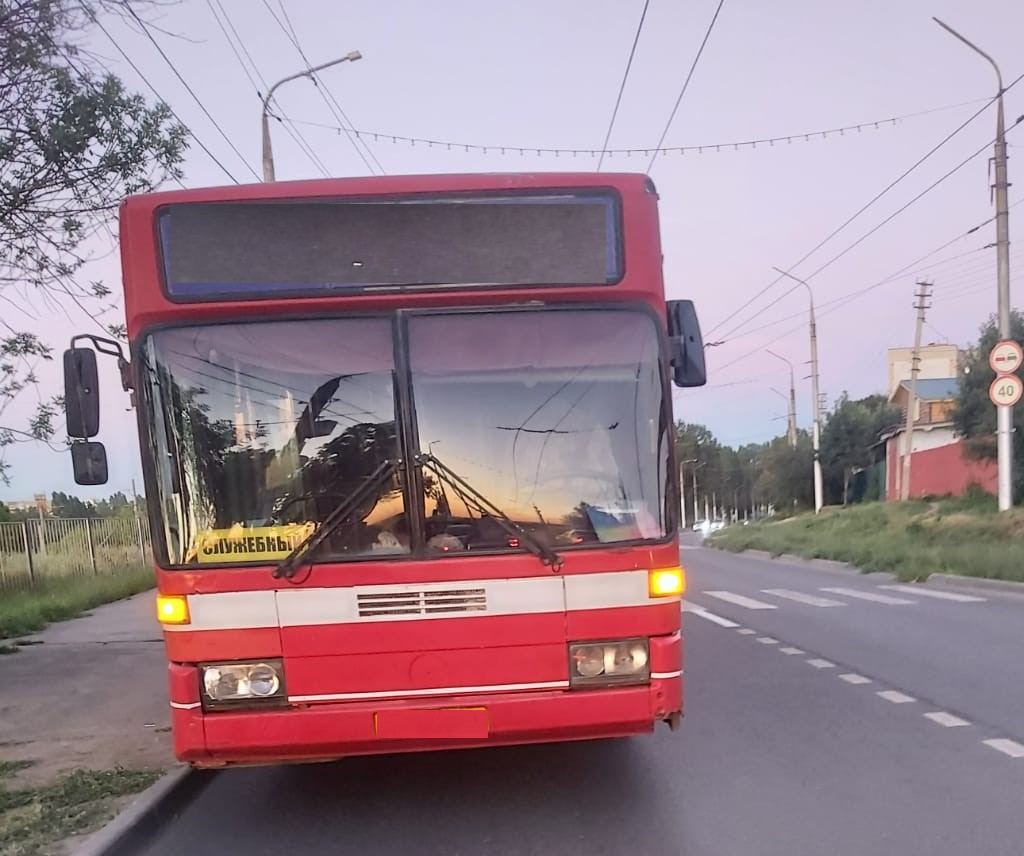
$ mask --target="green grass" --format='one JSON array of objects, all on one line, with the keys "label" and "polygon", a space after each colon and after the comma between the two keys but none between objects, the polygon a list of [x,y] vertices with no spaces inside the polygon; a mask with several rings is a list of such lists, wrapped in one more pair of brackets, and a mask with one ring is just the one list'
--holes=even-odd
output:
[{"label": "green grass", "polygon": [[33,588],[4,594],[0,598],[0,640],[6,639],[42,630],[48,623],[75,617],[99,605],[118,600],[151,588],[154,584],[152,570],[140,568],[118,574],[70,577],[64,579],[43,581]]},{"label": "green grass", "polygon": [[21,787],[11,784],[10,777],[29,765],[25,762],[0,762],[0,856],[38,856],[53,851],[51,846],[71,836],[94,830],[112,818],[115,812],[114,799],[142,791],[160,777],[157,771],[120,769],[102,771],[78,770],[63,776],[54,783],[38,787]]},{"label": "green grass", "polygon": [[1024,582],[1024,511],[999,514],[991,497],[968,494],[962,498],[902,503],[875,503],[845,508],[825,509],[820,516],[805,514],[781,521],[773,520],[747,526],[734,526],[715,534],[711,542],[714,546],[736,552],[752,549],[762,550],[776,556],[787,554],[847,562],[865,572],[889,571],[906,580],[925,579],[930,573],[941,572]]}]

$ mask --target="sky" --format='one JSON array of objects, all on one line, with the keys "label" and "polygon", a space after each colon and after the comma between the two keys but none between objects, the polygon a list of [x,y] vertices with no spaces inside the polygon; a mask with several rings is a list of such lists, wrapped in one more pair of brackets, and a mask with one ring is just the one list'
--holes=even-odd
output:
[{"label": "sky", "polygon": [[[995,139],[995,110],[990,107],[812,255],[805,256],[979,109],[997,90],[991,66],[932,22],[942,17],[1000,62],[1007,86],[1024,72],[1018,41],[1024,26],[1024,5],[1014,0],[867,0],[849,4],[802,0],[726,0],[667,133],[665,127],[719,0],[649,0],[608,148],[666,147],[707,147],[655,157],[605,155],[602,170],[649,172],[658,188],[667,297],[695,300],[708,347],[709,385],[674,393],[677,418],[706,424],[727,445],[762,441],[783,432],[786,403],[771,388],[786,391],[789,369],[767,347],[796,365],[798,423],[810,427],[806,291],[776,280],[775,265],[809,280],[817,302],[821,388],[830,405],[844,392],[855,397],[886,390],[886,350],[913,341],[915,280],[925,277],[935,284],[924,340],[969,344],[995,307],[995,224],[965,233],[992,217],[988,149],[945,176]],[[472,172],[595,170],[597,156],[535,153],[537,148],[599,150],[605,137],[645,0],[522,0],[518,3],[282,0],[302,51],[316,65],[359,49],[364,59],[322,71],[321,79],[354,128],[379,134],[361,158],[319,90],[303,78],[278,90],[279,108],[332,176]],[[217,21],[233,26],[262,78],[272,82],[302,69],[305,62],[289,38],[279,0],[181,0],[147,13],[151,34],[170,60],[168,64],[145,34],[117,19],[101,19],[117,46],[99,31],[89,35],[88,46],[102,64],[152,100],[143,77],[237,181],[254,182],[260,171],[259,97]],[[10,454],[12,485],[0,487],[0,500],[29,499],[35,493],[69,489],[87,498],[142,485],[133,414],[110,365],[105,375],[102,433],[111,456],[111,483],[93,491],[73,485],[68,455],[41,445],[17,445]],[[320,169],[275,121],[272,128],[277,180],[319,177]],[[71,305],[66,313],[21,321],[62,351],[69,336],[92,324]],[[232,182],[194,139],[185,161],[183,183],[191,188]],[[119,291],[117,254],[98,244],[89,274]],[[1008,133],[1011,184],[1024,146],[1024,123]],[[1024,80],[1005,94],[1008,124],[1024,113]],[[45,392],[60,390],[59,360],[39,369]],[[1019,295],[1024,256],[1011,247],[1011,287]],[[34,400],[28,396],[4,412],[5,421],[23,419]],[[464,144],[441,146],[391,140],[389,135]],[[1024,210],[1010,211],[1011,241]],[[844,304],[834,300],[881,283]],[[121,320],[116,306],[103,321]],[[1011,187],[1011,205],[1024,197]]]}]

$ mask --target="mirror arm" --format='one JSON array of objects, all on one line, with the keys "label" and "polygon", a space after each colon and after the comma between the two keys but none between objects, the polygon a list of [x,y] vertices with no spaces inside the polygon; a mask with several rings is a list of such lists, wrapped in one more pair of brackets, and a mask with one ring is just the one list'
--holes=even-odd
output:
[{"label": "mirror arm", "polygon": [[120,343],[115,340],[91,334],[79,334],[71,337],[70,346],[73,350],[77,347],[76,342],[83,340],[89,340],[97,352],[117,359],[118,366],[122,387],[125,391],[132,391],[134,387],[131,371],[131,363],[125,358],[123,349]]}]

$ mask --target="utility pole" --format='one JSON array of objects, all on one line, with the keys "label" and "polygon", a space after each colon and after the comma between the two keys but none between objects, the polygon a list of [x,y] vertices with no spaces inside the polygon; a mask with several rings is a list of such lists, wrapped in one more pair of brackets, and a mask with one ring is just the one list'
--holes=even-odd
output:
[{"label": "utility pole", "polygon": [[[998,325],[1000,340],[1011,339],[1010,310],[1010,288],[1008,202],[1008,171],[1004,113],[1004,87],[1000,69],[993,58],[938,18],[932,18],[935,22],[990,63],[997,76],[997,129],[994,147],[996,222]],[[997,406],[998,502],[999,511],[1007,511],[1012,507],[1013,453],[1013,406]]]},{"label": "utility pole", "polygon": [[815,513],[820,513],[823,505],[823,478],[820,458],[821,406],[819,392],[819,376],[816,323],[813,292],[808,283],[775,266],[774,270],[784,276],[804,286],[807,291],[809,299],[809,314],[812,397],[812,416],[813,420],[812,439],[814,460],[813,467]]},{"label": "utility pole", "polygon": [[309,78],[315,82],[314,76],[317,72],[347,61],[352,62],[359,60],[362,56],[359,51],[353,51],[344,56],[285,77],[274,84],[262,99],[262,152],[263,178],[264,182],[275,182],[275,174],[270,131],[269,126],[269,103],[278,87],[287,82],[303,77]]},{"label": "utility pole", "polygon": [[916,383],[920,368],[920,351],[922,331],[925,320],[926,309],[930,307],[927,302],[932,283],[922,281],[917,283],[919,290],[915,295],[917,301],[914,305],[917,310],[914,343],[911,360],[911,373],[908,391],[908,398],[901,483],[901,500],[906,501],[910,496],[910,486],[916,399]]},{"label": "utility pole", "polygon": [[797,442],[796,404],[795,387],[795,376],[793,363],[788,359],[766,348],[767,353],[786,363],[789,367],[790,373],[789,404],[787,435],[791,448],[796,448]]}]

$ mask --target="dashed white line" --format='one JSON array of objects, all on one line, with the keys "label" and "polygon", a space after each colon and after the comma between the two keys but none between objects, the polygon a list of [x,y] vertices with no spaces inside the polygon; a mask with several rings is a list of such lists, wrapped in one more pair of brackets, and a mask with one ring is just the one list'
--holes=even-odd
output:
[{"label": "dashed white line", "polygon": [[983,741],[985,745],[1010,757],[1015,759],[1024,758],[1024,745],[1012,740],[1006,739],[992,739]]},{"label": "dashed white line", "polygon": [[750,598],[727,591],[705,591],[704,594],[741,607],[753,610],[758,610],[777,609],[776,605],[767,603]]},{"label": "dashed white line", "polygon": [[758,637],[757,640],[760,643],[766,645],[774,645],[778,644],[778,640],[774,638],[770,637]]},{"label": "dashed white line", "polygon": [[684,601],[683,604],[683,610],[697,616],[723,627],[728,628],[735,628],[740,626],[737,623],[718,615],[708,611],[697,605]]},{"label": "dashed white line", "polygon": [[862,685],[871,683],[870,679],[855,673],[847,673],[839,675],[840,679],[852,685]]},{"label": "dashed white line", "polygon": [[783,647],[777,650],[787,655],[801,655],[806,652],[801,649],[793,647]]},{"label": "dashed white line", "polygon": [[912,605],[917,602],[914,601],[883,594],[841,587],[820,588],[823,591],[844,596],[888,605]]},{"label": "dashed white line", "polygon": [[757,631],[749,628],[741,628],[736,631],[742,635],[755,635]]},{"label": "dashed white line", "polygon": [[892,703],[897,704],[910,703],[915,701],[914,698],[898,691],[890,690],[885,691],[879,691],[876,695]]},{"label": "dashed white line", "polygon": [[883,585],[878,587],[887,590],[899,591],[908,594],[920,595],[943,600],[958,602],[984,602],[986,598],[971,595],[928,589],[922,586],[898,585]]},{"label": "dashed white line", "polygon": [[819,669],[834,668],[835,664],[828,660],[817,658],[807,659],[807,663],[815,668]]},{"label": "dashed white line", "polygon": [[831,599],[785,589],[768,589],[762,590],[762,593],[808,605],[818,607],[837,607],[847,605],[842,602]]},{"label": "dashed white line", "polygon": [[941,712],[924,713],[924,717],[932,721],[945,727],[958,727],[967,726],[971,723],[967,721],[948,713],[939,711]]}]

